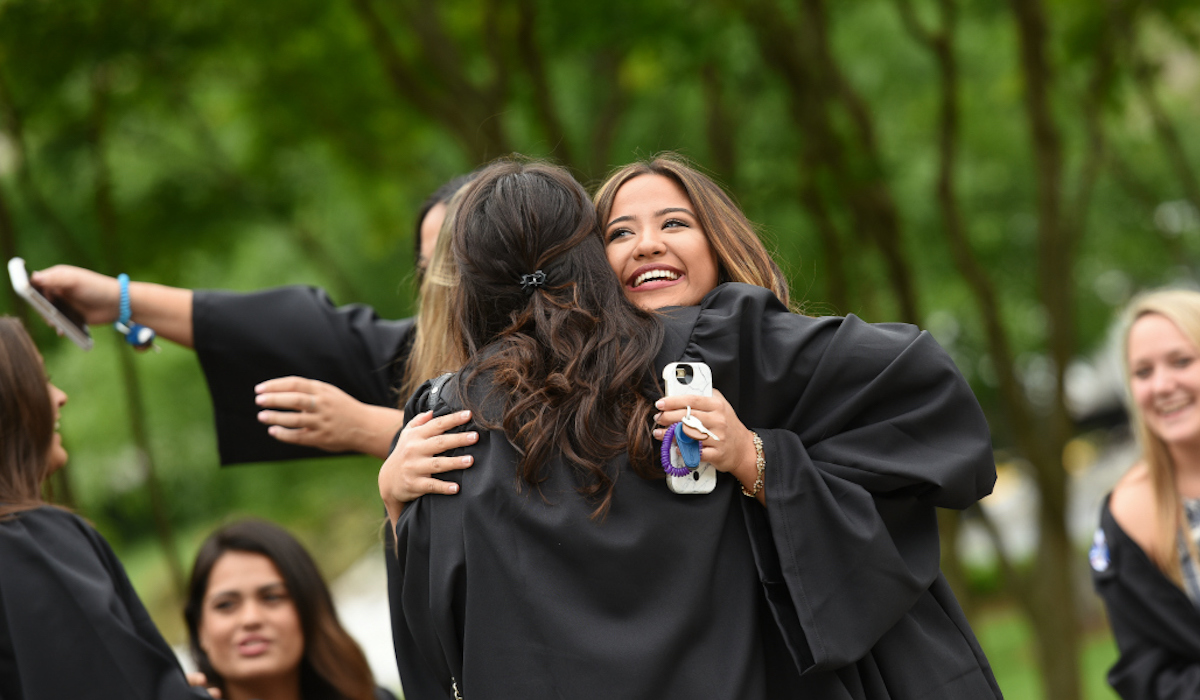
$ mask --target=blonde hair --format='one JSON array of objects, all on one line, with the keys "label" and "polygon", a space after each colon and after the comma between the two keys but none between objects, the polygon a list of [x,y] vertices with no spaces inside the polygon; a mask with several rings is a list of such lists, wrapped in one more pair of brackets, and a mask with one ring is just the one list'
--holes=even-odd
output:
[{"label": "blonde hair", "polygon": [[756,229],[729,195],[709,177],[690,164],[684,157],[671,152],[663,152],[648,160],[634,162],[616,170],[600,186],[592,199],[598,212],[601,235],[610,215],[617,192],[626,182],[641,175],[656,174],[669,178],[680,185],[696,210],[695,214],[719,262],[718,282],[740,282],[770,289],[785,306],[791,306],[790,291],[786,277],[760,239]]},{"label": "blonde hair", "polygon": [[[1182,571],[1180,558],[1177,553],[1176,537],[1185,523],[1181,496],[1176,486],[1174,461],[1165,442],[1150,429],[1137,403],[1130,398],[1132,426],[1143,451],[1143,459],[1149,471],[1154,498],[1158,541],[1164,545],[1147,554],[1167,577],[1182,588]],[[1173,323],[1189,342],[1200,351],[1200,292],[1176,289],[1155,291],[1140,295],[1130,302],[1124,314],[1123,360],[1126,376],[1126,389],[1131,392],[1132,367],[1129,362],[1129,339],[1134,324],[1145,316],[1158,315]],[[1193,561],[1200,565],[1200,555],[1192,538],[1185,535],[1184,540]]]},{"label": "blonde hair", "polygon": [[447,212],[421,285],[419,295],[420,300],[413,345],[406,362],[400,400],[402,409],[407,399],[426,381],[447,372],[458,370],[466,361],[461,328],[451,308],[454,291],[458,284],[458,270],[450,249],[455,215],[460,197],[456,194],[447,204]]}]

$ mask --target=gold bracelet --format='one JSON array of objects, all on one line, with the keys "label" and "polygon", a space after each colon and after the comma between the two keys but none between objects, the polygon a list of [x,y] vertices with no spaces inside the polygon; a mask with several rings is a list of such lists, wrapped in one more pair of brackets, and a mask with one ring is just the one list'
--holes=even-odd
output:
[{"label": "gold bracelet", "polygon": [[753,485],[753,491],[749,492],[741,485],[741,490],[744,495],[751,498],[756,498],[764,486],[764,482],[765,460],[762,440],[757,434],[751,431],[754,446],[756,453],[756,461],[757,477]]}]

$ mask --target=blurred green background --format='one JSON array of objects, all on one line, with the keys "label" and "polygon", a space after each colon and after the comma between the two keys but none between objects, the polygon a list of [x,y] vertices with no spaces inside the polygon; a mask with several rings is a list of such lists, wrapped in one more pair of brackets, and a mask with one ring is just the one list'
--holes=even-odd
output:
[{"label": "blurred green background", "polygon": [[[945,516],[945,568],[969,611],[1009,698],[1113,698],[1102,677],[1116,653],[1087,580],[1085,545],[1067,524],[1076,477],[1120,432],[1120,407],[1080,404],[1070,397],[1071,370],[1103,347],[1116,310],[1139,288],[1193,283],[1200,240],[1200,191],[1194,167],[1200,157],[1200,3],[1188,0],[782,0],[561,3],[544,0],[287,0],[168,2],[161,0],[0,0],[0,254],[24,256],[32,270],[66,262],[175,286],[248,290],[283,284],[321,285],[340,303],[365,302],[392,319],[411,314],[413,222],[421,200],[443,181],[510,151],[556,159],[592,185],[614,167],[668,148],[689,156],[733,192],[774,250],[808,311],[914,322],[932,331],[954,356],[987,410],[1003,467],[1032,485],[1030,546],[976,557],[958,538],[963,519]],[[376,460],[349,458],[219,469],[206,390],[193,354],[175,347],[132,357],[109,329],[96,328],[97,348],[87,355],[56,337],[10,295],[0,295],[0,311],[26,317],[57,384],[71,394],[62,429],[73,460],[56,488],[116,546],[169,639],[182,639],[172,570],[182,571],[204,533],[230,516],[253,514],[278,520],[298,532],[333,576],[379,540]],[[980,532],[1009,526],[986,508],[970,516]],[[144,420],[144,445],[132,435]]]}]

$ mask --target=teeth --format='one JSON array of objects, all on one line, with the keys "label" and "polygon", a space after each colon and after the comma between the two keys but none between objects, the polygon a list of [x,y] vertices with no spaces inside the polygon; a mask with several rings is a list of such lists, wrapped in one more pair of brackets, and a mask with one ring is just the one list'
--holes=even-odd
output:
[{"label": "teeth", "polygon": [[1178,400],[1169,402],[1161,403],[1156,406],[1156,410],[1161,414],[1171,413],[1181,409],[1192,403],[1189,399],[1180,399]]},{"label": "teeth", "polygon": [[664,269],[655,269],[643,273],[636,278],[633,285],[635,287],[639,286],[647,281],[657,279],[663,279],[674,280],[679,279],[680,274]]}]

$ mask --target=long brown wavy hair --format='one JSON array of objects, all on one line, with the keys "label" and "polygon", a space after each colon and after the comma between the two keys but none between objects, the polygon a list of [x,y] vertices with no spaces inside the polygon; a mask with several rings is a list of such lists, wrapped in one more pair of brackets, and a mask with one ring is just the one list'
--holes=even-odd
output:
[{"label": "long brown wavy hair", "polygon": [[[535,487],[547,478],[543,468],[556,454],[579,472],[581,494],[597,503],[593,516],[601,519],[611,505],[615,474],[609,472],[608,461],[627,451],[635,471],[646,478],[661,477],[650,432],[653,399],[643,392],[664,333],[658,319],[629,303],[607,261],[594,210],[585,190],[566,170],[548,163],[501,160],[489,165],[463,190],[454,221],[452,249],[460,274],[453,308],[462,328],[465,356],[472,358],[463,370],[464,399],[485,428],[501,428],[520,454],[518,477]],[[471,384],[481,377],[491,382],[485,405],[497,398],[503,407],[499,425],[487,423],[492,417],[473,404]],[[539,286],[521,282],[540,272],[545,282]]]},{"label": "long brown wavy hair", "polygon": [[249,552],[267,557],[279,571],[300,620],[304,643],[300,672],[302,700],[373,700],[375,683],[364,653],[338,621],[330,592],[315,563],[307,551],[292,535],[279,526],[260,520],[243,520],[223,527],[212,533],[201,546],[192,571],[184,613],[193,657],[210,684],[227,693],[224,680],[213,667],[199,640],[204,611],[204,602],[212,570],[220,558],[228,552]]},{"label": "long brown wavy hair", "polygon": [[786,277],[762,242],[755,228],[731,197],[720,186],[678,154],[665,151],[648,160],[635,161],[614,171],[599,187],[594,198],[601,228],[609,219],[617,192],[626,182],[641,175],[658,174],[678,183],[692,203],[699,223],[704,230],[719,263],[718,282],[740,282],[770,289],[787,306],[791,306],[790,291]]},{"label": "long brown wavy hair", "polygon": [[41,488],[49,467],[49,454],[54,432],[53,408],[46,375],[35,345],[18,319],[0,316],[0,461],[0,519],[44,505]]}]

